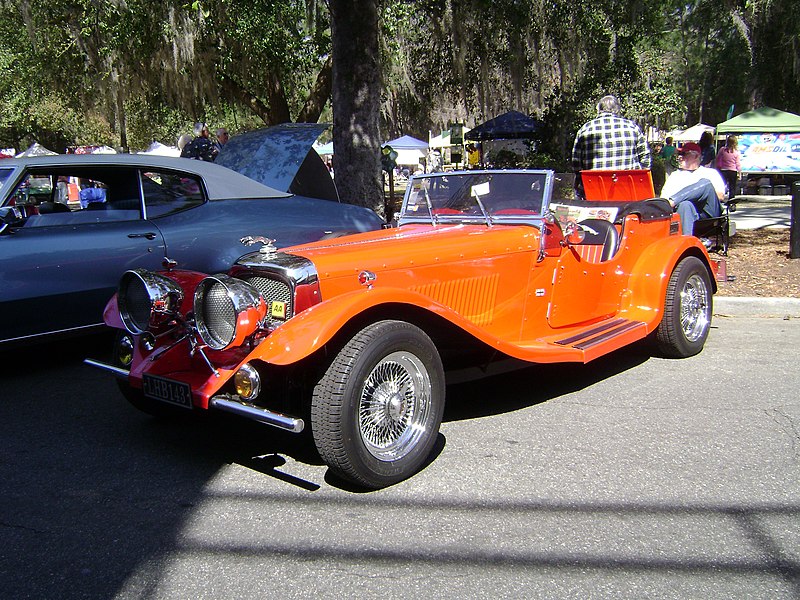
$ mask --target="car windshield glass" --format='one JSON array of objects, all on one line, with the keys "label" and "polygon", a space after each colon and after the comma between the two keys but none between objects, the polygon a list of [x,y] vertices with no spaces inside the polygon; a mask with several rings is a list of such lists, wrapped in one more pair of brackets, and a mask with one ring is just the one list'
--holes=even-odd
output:
[{"label": "car windshield glass", "polygon": [[13,169],[7,168],[0,168],[0,189],[5,185],[8,179],[13,171]]},{"label": "car windshield glass", "polygon": [[410,180],[403,208],[403,218],[427,218],[434,217],[449,220],[464,218],[471,220],[488,217],[500,219],[505,216],[541,217],[549,199],[549,186],[548,173],[544,171],[495,172],[489,171],[436,174],[414,177]]}]

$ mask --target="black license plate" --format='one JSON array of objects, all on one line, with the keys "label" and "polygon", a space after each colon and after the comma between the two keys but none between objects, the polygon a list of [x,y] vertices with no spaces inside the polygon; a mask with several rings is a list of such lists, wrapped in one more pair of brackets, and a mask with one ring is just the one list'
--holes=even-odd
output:
[{"label": "black license plate", "polygon": [[189,385],[185,383],[153,375],[143,374],[143,392],[146,397],[191,409],[193,405],[191,389]]}]

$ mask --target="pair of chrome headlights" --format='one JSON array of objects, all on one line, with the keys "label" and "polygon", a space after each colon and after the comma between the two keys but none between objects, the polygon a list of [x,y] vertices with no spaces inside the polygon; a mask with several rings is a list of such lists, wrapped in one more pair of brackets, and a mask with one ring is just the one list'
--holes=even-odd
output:
[{"label": "pair of chrome headlights", "polygon": [[[266,304],[259,291],[244,281],[222,274],[202,278],[196,288],[193,300],[193,309],[196,328],[203,343],[213,350],[222,350],[239,345],[256,330],[265,317],[267,310]],[[133,334],[140,335],[169,322],[177,316],[184,300],[184,292],[179,283],[169,277],[142,269],[134,269],[123,274],[118,289],[118,307],[120,316],[127,330]]]}]

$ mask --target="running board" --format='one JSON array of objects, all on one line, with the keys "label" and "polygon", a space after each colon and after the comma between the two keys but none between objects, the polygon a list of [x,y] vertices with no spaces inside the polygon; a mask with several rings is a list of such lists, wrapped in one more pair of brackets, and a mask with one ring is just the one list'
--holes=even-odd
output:
[{"label": "running board", "polygon": [[586,363],[644,338],[649,334],[646,322],[617,318],[610,318],[581,328],[573,327],[567,331],[525,342],[515,347],[521,352],[505,351],[511,356],[532,362],[543,363],[566,362],[581,362]]},{"label": "running board", "polygon": [[571,347],[581,350],[585,350],[594,346],[608,342],[614,338],[625,334],[639,327],[646,327],[643,322],[627,320],[619,318],[602,323],[592,328],[553,342],[559,345]]}]

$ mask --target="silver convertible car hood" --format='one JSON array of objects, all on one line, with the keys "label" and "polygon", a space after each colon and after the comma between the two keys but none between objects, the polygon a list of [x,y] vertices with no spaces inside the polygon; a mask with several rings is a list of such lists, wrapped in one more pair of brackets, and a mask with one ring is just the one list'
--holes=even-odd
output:
[{"label": "silver convertible car hood", "polygon": [[313,144],[330,125],[313,123],[287,123],[249,132],[230,138],[218,155],[215,163],[233,170],[274,189],[308,197],[338,201],[338,193],[331,177],[321,158],[313,148]]}]

